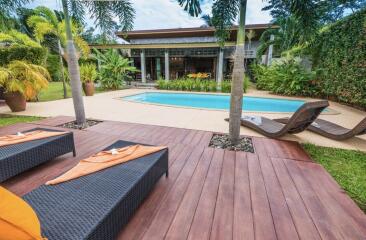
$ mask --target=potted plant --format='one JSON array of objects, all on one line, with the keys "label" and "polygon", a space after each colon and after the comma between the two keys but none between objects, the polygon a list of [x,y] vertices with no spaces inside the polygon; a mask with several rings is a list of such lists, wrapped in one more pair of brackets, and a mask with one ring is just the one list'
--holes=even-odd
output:
[{"label": "potted plant", "polygon": [[97,67],[93,64],[89,63],[87,64],[82,64],[80,67],[80,76],[84,92],[86,96],[93,96],[94,94],[95,89],[94,82],[96,79],[98,75],[96,68]]},{"label": "potted plant", "polygon": [[14,112],[24,111],[26,107],[26,101],[35,99],[40,90],[46,88],[48,85],[48,81],[50,78],[48,71],[44,67],[37,65],[31,64],[24,61],[17,60],[10,62],[6,67],[0,67],[0,86],[4,88],[4,96],[6,104],[10,107],[10,109]]}]

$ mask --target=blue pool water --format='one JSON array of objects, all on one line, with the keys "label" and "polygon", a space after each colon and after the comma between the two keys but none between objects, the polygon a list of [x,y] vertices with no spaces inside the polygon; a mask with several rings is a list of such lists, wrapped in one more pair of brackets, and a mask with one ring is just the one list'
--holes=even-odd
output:
[{"label": "blue pool water", "polygon": [[[230,95],[200,94],[178,93],[167,93],[149,92],[125,97],[122,99],[133,101],[159,104],[180,106],[197,108],[220,109],[228,110],[230,105]],[[270,98],[248,97],[244,97],[243,102],[243,110],[247,111],[270,112],[294,112],[305,102],[300,100],[291,100]]]}]

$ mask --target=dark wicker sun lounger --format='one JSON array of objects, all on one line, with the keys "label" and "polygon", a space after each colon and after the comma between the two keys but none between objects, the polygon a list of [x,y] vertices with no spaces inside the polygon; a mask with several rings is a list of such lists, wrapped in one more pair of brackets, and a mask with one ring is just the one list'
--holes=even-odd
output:
[{"label": "dark wicker sun lounger", "polygon": [[[366,116],[363,120],[352,129],[345,128],[343,127],[328,121],[320,119],[316,119],[307,129],[311,131],[326,137],[329,138],[336,140],[345,140],[354,137],[358,135],[366,134]],[[289,118],[282,118],[278,119],[274,119],[275,121],[286,124],[289,120]]]},{"label": "dark wicker sun lounger", "polygon": [[[44,185],[22,197],[34,208],[40,220],[43,235],[51,240],[76,240],[87,239],[104,240],[115,239],[117,235],[128,221],[138,207],[153,188],[163,174],[168,174],[168,150],[165,149],[158,152],[88,175],[63,183],[51,186]],[[135,144],[130,142],[119,141],[107,148],[108,149],[117,148]]]},{"label": "dark wicker sun lounger", "polygon": [[[69,132],[63,135],[46,138],[8,146],[0,147],[0,182],[2,182],[9,178],[32,168],[40,164],[53,159],[57,157],[73,151],[75,157],[75,149],[73,136],[73,132]],[[54,130],[42,128],[35,128],[26,132],[37,130],[56,131],[58,130]]]},{"label": "dark wicker sun lounger", "polygon": [[255,130],[264,135],[271,138],[277,138],[282,136],[288,133],[295,134],[304,131],[319,115],[325,108],[329,106],[328,101],[319,101],[315,102],[309,102],[302,105],[292,116],[289,120],[287,124],[283,124],[267,118],[258,116],[243,116],[241,120],[241,125]]}]

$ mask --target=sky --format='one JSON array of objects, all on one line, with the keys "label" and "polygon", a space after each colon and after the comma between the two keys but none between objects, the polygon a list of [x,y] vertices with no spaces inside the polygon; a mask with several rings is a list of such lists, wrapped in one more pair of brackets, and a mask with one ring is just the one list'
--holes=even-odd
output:
[{"label": "sky", "polygon": [[[178,4],[177,0],[130,0],[136,11],[136,16],[134,22],[134,29],[137,30],[158,29],[171,28],[198,27],[205,23],[199,18],[189,16]],[[269,13],[261,10],[265,5],[262,0],[248,0],[247,13],[247,19],[246,17],[247,24],[268,23],[272,19]],[[36,0],[27,6],[31,8],[41,5],[43,5],[53,9],[61,10],[61,0]],[[201,8],[204,14],[211,14],[212,0],[202,0]],[[88,25],[92,26],[93,21],[88,19]]]}]

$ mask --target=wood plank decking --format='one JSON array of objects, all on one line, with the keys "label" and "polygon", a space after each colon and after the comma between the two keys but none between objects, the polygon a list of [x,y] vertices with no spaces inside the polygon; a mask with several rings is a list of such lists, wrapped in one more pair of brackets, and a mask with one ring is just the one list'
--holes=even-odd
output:
[{"label": "wood plank decking", "polygon": [[[162,177],[154,189],[124,229],[122,229],[118,239],[124,240],[149,239],[199,239],[336,239],[366,239],[366,216],[320,165],[313,162],[298,143],[253,137],[256,154],[220,150],[209,148],[208,143],[212,136],[211,132],[147,125],[107,121],[82,131],[75,130],[77,157],[73,158],[70,154],[44,164],[7,181],[2,185],[17,194],[22,195],[71,168],[81,159],[99,151],[119,139],[157,145],[168,145],[170,153],[169,164],[169,178]],[[68,117],[57,117],[30,124],[21,124],[0,128],[0,135],[21,131],[41,126],[54,127],[72,119]]]}]

